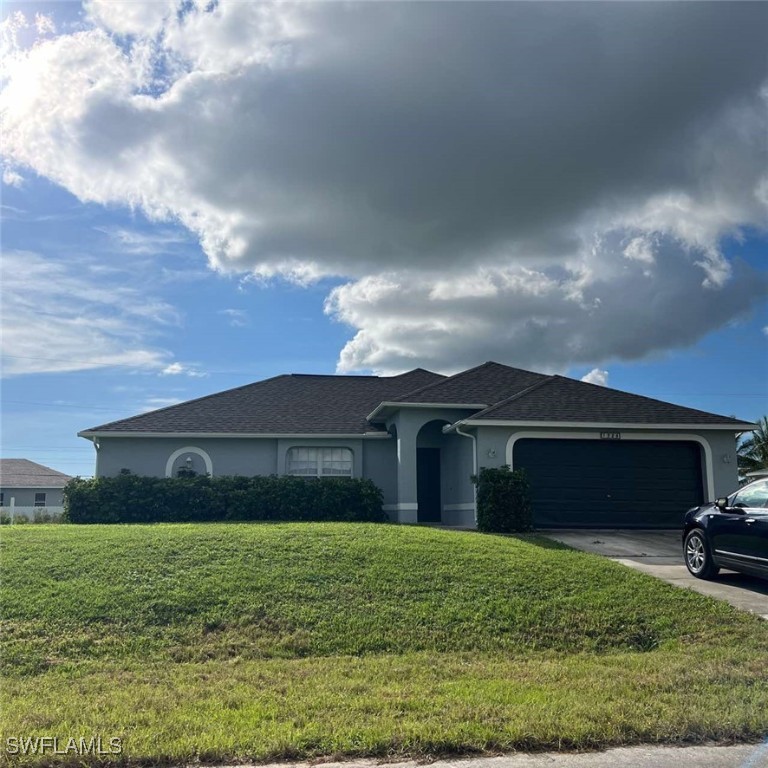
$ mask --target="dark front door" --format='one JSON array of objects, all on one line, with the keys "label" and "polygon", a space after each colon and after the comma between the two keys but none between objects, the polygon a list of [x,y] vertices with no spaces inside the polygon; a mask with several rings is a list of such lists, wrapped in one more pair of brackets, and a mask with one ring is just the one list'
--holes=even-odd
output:
[{"label": "dark front door", "polygon": [[440,463],[440,448],[417,448],[417,484],[418,522],[441,522]]}]

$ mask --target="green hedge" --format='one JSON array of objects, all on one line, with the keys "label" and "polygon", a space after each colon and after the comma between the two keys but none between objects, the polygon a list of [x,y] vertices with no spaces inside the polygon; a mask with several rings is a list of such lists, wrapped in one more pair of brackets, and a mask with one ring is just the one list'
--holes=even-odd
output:
[{"label": "green hedge", "polygon": [[533,528],[529,484],[524,470],[511,471],[507,464],[499,468],[482,468],[477,476],[473,476],[472,481],[477,485],[477,522],[479,530],[487,532],[508,533],[528,531]]},{"label": "green hedge", "polygon": [[86,480],[78,478],[71,480],[64,488],[65,520],[75,523],[130,523],[281,520],[286,521],[384,521],[386,517],[382,510],[382,493],[370,480],[343,478],[301,478],[289,476],[227,477],[207,477],[156,478],[124,474],[116,477]]}]

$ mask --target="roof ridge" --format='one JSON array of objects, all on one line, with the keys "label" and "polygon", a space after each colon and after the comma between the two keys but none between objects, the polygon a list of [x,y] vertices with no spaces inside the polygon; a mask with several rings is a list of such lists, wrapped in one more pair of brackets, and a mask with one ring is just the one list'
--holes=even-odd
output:
[{"label": "roof ridge", "polygon": [[488,413],[511,402],[524,397],[533,391],[553,381],[556,375],[550,375],[542,374],[545,378],[538,381],[521,391],[507,398],[489,406],[485,409],[470,417],[475,418]]},{"label": "roof ridge", "polygon": [[499,364],[492,361],[488,361],[469,369],[468,369],[449,376],[445,376],[441,381],[433,382],[399,396],[395,400],[397,403],[402,398],[421,393],[421,392],[431,388],[459,378],[470,373],[492,364]]}]

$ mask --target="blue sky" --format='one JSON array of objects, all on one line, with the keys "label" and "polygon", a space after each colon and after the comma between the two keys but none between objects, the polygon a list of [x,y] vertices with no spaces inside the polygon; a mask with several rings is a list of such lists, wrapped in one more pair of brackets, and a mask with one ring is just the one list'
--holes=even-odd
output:
[{"label": "blue sky", "polygon": [[[221,3],[214,9],[167,3],[23,3],[4,7],[5,72],[0,100],[6,132],[2,193],[2,457],[26,457],[71,474],[91,475],[94,451],[75,434],[80,429],[285,372],[388,374],[419,366],[450,373],[490,359],[525,368],[561,373],[751,421],[768,412],[768,209],[764,138],[765,60],[756,9],[719,16],[719,10],[665,3],[611,10],[597,18],[589,5],[569,4],[566,14],[511,4],[416,4],[284,6]],[[712,48],[739,39],[739,51],[724,65],[709,64]],[[657,51],[652,68],[642,56],[651,40]],[[680,31],[659,41],[657,26]]]}]

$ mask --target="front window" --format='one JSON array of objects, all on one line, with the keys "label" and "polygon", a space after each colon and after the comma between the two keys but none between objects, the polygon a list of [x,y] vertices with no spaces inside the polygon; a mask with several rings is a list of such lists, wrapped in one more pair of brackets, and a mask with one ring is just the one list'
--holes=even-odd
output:
[{"label": "front window", "polygon": [[351,450],[346,448],[319,448],[301,447],[289,449],[287,456],[286,472],[290,475],[310,477],[329,476],[352,477],[353,458]]},{"label": "front window", "polygon": [[46,492],[36,493],[35,492],[34,507],[46,507]]}]

